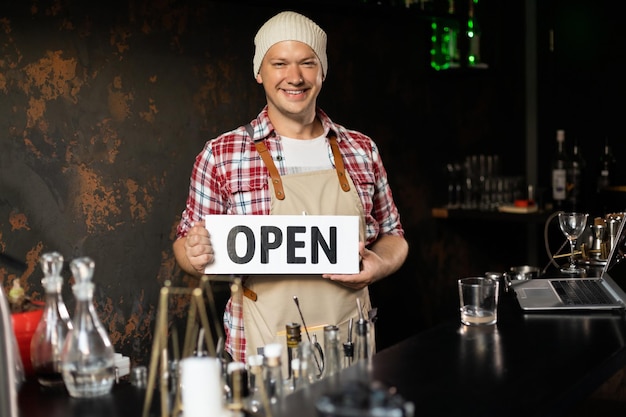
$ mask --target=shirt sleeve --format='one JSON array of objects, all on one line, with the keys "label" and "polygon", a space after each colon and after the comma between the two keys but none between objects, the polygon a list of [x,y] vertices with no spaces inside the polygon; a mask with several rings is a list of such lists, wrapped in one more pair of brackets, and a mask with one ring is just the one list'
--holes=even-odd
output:
[{"label": "shirt sleeve", "polygon": [[372,153],[376,183],[373,199],[372,215],[378,224],[379,230],[379,234],[386,235],[394,235],[403,236],[404,232],[397,207],[393,198],[392,191],[388,181],[388,176],[376,144],[372,142]]},{"label": "shirt sleeve", "polygon": [[220,214],[224,212],[217,172],[215,168],[215,161],[210,142],[207,142],[203,150],[196,157],[191,173],[189,191],[185,208],[182,213],[180,222],[177,227],[176,235],[176,239],[186,236],[193,224],[201,219],[208,214]]}]

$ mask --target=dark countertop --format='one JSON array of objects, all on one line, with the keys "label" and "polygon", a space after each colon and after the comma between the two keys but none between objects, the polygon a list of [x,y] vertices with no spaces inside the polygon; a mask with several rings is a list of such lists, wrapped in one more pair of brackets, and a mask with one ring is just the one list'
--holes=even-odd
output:
[{"label": "dark countertop", "polygon": [[[511,292],[501,295],[498,325],[482,328],[466,327],[456,320],[450,320],[411,337],[376,354],[373,361],[372,379],[396,390],[398,394],[415,405],[415,416],[533,416],[563,416],[616,372],[626,365],[626,321],[623,316],[607,313],[523,314]],[[110,395],[98,399],[82,400],[69,398],[65,391],[43,392],[34,381],[27,381],[19,392],[20,417],[84,417],[141,417],[145,392],[125,383],[117,384]],[[313,404],[319,396],[329,392],[328,381],[320,381],[308,393],[298,392],[286,398],[284,416],[319,417]],[[344,371],[341,376],[344,382],[354,377],[355,371],[353,367]],[[152,411],[150,416],[160,416],[159,412]]]},{"label": "dark countertop", "polygon": [[[405,399],[414,403],[416,416],[526,416],[564,416],[614,374],[626,365],[626,320],[622,315],[609,313],[577,313],[523,314],[511,292],[501,295],[498,325],[481,328],[464,326],[457,320],[451,320],[413,336],[376,354],[373,363],[373,379],[393,388]],[[298,417],[316,416],[315,412],[302,410],[302,397],[295,393],[288,401],[288,415],[298,410]],[[315,396],[324,393],[324,387],[317,387]]]}]

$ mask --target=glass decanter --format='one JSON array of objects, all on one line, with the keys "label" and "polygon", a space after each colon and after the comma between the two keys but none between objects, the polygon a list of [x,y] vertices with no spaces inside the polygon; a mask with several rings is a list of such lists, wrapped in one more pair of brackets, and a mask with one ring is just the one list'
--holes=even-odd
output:
[{"label": "glass decanter", "polygon": [[64,341],[72,326],[71,319],[61,293],[63,282],[61,274],[64,259],[62,255],[56,252],[42,254],[40,262],[44,275],[41,281],[45,292],[45,300],[44,311],[31,340],[30,353],[33,370],[40,384],[47,387],[62,386],[63,382],[61,371],[61,355]]},{"label": "glass decanter", "polygon": [[115,378],[114,349],[106,331],[98,317],[93,301],[94,284],[92,282],[94,267],[94,261],[86,256],[72,261],[70,267],[76,282],[72,288],[76,301],[76,306],[73,318],[73,327],[67,335],[62,352],[62,374],[64,382],[69,393],[73,397],[95,397],[110,394]]}]

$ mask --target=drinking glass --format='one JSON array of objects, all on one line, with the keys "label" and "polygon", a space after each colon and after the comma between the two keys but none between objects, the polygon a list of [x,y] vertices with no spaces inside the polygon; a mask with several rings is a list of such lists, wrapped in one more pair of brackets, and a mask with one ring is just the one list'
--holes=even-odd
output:
[{"label": "drinking glass", "polygon": [[578,239],[585,229],[587,223],[588,215],[587,213],[572,212],[559,212],[558,216],[560,229],[569,241],[570,245],[570,265],[561,269],[561,272],[572,274],[576,274],[584,271],[584,269],[577,266],[574,260],[574,253],[577,239]]}]

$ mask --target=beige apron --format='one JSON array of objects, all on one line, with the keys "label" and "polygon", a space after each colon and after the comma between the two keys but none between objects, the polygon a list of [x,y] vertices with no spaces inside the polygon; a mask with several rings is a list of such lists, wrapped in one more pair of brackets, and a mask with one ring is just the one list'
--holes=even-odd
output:
[{"label": "beige apron", "polygon": [[[341,341],[346,341],[348,336],[348,325],[350,318],[358,319],[357,299],[359,298],[366,318],[371,306],[368,289],[355,290],[316,275],[255,275],[247,277],[243,285],[257,295],[255,301],[249,296],[243,297],[243,317],[246,342],[246,355],[258,354],[260,348],[269,343],[279,343],[284,346],[283,369],[287,367],[285,328],[287,324],[293,322],[302,324],[302,340],[308,340],[303,324],[306,324],[309,335],[317,337],[317,341],[323,346],[323,327],[330,324],[339,325]],[[331,143],[335,156],[335,166],[340,167],[337,171],[333,169],[295,174],[276,178],[277,171],[268,152],[262,156],[269,171],[274,174],[269,182],[271,195],[271,215],[358,215],[360,219],[360,239],[364,240],[365,226],[362,205],[352,181],[343,171],[343,163],[333,136]],[[305,323],[303,323],[293,296],[297,296]],[[340,185],[343,174],[348,182]],[[353,340],[357,337],[353,333]]]}]

